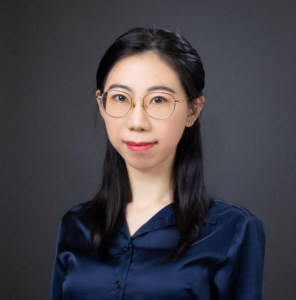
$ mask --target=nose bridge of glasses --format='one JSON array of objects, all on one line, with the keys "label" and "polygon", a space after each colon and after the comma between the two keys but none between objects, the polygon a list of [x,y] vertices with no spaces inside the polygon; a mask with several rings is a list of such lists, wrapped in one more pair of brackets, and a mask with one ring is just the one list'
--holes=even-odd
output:
[{"label": "nose bridge of glasses", "polygon": [[137,98],[141,98],[140,102],[139,100],[138,103],[139,103],[141,107],[145,109],[146,107],[145,108],[145,103],[143,101],[144,97],[136,97],[132,98],[131,108],[132,107],[133,108],[137,105],[137,100],[136,102],[132,100],[134,99]]},{"label": "nose bridge of glasses", "polygon": [[131,99],[131,105],[133,109],[136,105],[138,103],[132,100],[135,100],[133,99],[140,98],[141,100],[142,101],[138,101],[141,106],[145,109],[145,103],[143,101],[145,97],[141,97],[140,96],[136,97],[130,97]]}]

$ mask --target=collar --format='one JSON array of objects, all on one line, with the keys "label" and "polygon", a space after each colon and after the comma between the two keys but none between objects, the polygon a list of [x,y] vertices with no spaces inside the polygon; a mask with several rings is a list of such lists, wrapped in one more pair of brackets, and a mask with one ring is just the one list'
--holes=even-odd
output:
[{"label": "collar", "polygon": [[[177,225],[173,209],[173,203],[170,203],[158,212],[135,232],[132,237],[129,236],[129,232],[127,223],[125,217],[123,224],[120,229],[120,230],[127,238],[132,239],[136,237],[145,233],[165,227],[173,225]],[[212,196],[210,199],[210,208],[206,218],[205,223],[212,224],[216,224],[216,205]]]}]

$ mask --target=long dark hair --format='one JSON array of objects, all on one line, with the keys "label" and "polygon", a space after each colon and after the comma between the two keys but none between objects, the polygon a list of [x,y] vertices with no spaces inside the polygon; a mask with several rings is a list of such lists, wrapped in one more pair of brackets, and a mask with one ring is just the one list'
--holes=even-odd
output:
[{"label": "long dark hair", "polygon": [[[196,51],[181,34],[154,26],[153,28],[137,27],[131,29],[116,39],[103,56],[99,65],[96,79],[97,87],[103,94],[107,77],[114,65],[122,59],[129,56],[149,52],[156,54],[172,68],[177,73],[189,100],[188,105],[194,109],[195,104],[194,100],[202,95],[205,74],[200,57]],[[180,231],[180,239],[178,245],[162,263],[167,263],[182,256],[191,243],[196,240],[198,234],[205,221],[210,203],[210,197],[207,193],[204,182],[202,148],[199,117],[191,127],[186,127],[178,144],[170,182],[171,192],[173,199],[172,207],[175,215],[175,219]],[[109,248],[118,230],[124,221],[126,204],[132,201],[130,184],[124,159],[120,155],[107,137],[107,144],[99,191],[82,213],[88,223],[90,230],[93,249],[98,258],[105,259],[109,257]]]}]

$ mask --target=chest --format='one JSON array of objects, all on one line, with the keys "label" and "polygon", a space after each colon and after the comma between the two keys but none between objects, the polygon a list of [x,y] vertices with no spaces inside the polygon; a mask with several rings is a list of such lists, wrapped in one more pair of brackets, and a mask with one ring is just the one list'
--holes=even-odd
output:
[{"label": "chest", "polygon": [[[188,251],[182,259],[176,260],[168,264],[160,264],[161,260],[167,257],[178,243],[179,235],[175,226],[170,226],[159,229],[152,230],[148,233],[137,237],[131,242],[131,247],[126,247],[129,243],[125,235],[119,234],[111,252],[117,254],[111,256],[110,260],[102,262],[87,253],[77,252],[69,247],[64,249],[64,254],[60,256],[64,260],[72,261],[68,269],[66,278],[63,283],[63,299],[80,300],[110,299],[119,300],[146,300],[150,299],[157,300],[161,300],[165,299],[176,300],[185,299],[189,300],[199,299],[208,300],[213,299],[210,295],[210,284],[213,261],[212,263],[213,251],[208,250],[220,249],[216,246],[212,248],[204,246],[200,247],[196,244],[193,248]],[[211,257],[209,260],[209,251]]]},{"label": "chest", "polygon": [[[64,237],[58,250],[59,259],[63,265],[67,267],[67,273],[63,281],[63,299],[82,300],[112,299],[117,300],[161,300],[165,299],[176,300],[185,299],[189,300],[198,299],[208,300],[213,299],[211,292],[211,283],[214,272],[224,259],[229,247],[221,247],[222,244],[228,246],[233,237],[220,230],[205,233],[204,229],[200,239],[190,247],[183,257],[167,264],[161,264],[161,261],[171,253],[178,243],[180,238],[178,227],[172,224],[167,225],[166,214],[154,215],[162,208],[158,207],[158,209],[142,211],[129,211],[133,213],[126,214],[126,221],[129,225],[131,234],[135,233],[141,226],[145,226],[147,230],[131,239],[127,237],[127,228],[125,223],[120,229],[110,249],[110,258],[106,260],[97,259],[88,247],[84,247],[86,238],[84,227],[79,223],[74,222],[64,227]],[[225,241],[225,237],[229,237],[230,241]],[[228,232],[230,228],[222,227]],[[224,299],[231,299],[231,297],[224,297]],[[221,243],[222,236],[224,242]]]}]

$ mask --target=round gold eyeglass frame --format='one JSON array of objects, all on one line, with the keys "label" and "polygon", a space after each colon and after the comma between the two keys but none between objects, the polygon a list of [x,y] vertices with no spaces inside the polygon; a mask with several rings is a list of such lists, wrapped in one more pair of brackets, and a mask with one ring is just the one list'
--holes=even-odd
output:
[{"label": "round gold eyeglass frame", "polygon": [[[147,111],[145,106],[144,101],[147,96],[151,94],[155,94],[157,92],[151,92],[153,93],[148,93],[144,98],[142,97],[137,97],[143,99],[143,103],[142,106],[147,114],[148,114],[148,116],[154,119],[166,119],[170,117],[174,112],[175,111],[176,103],[180,103],[189,99],[191,98],[189,97],[185,98],[187,99],[180,100],[176,100],[174,96],[169,93],[163,92],[160,93],[165,94],[166,94],[170,96],[174,99],[174,108],[172,112],[168,117],[164,118],[156,118],[151,116]],[[102,104],[101,101],[102,100],[105,93],[106,93],[112,90],[112,91],[116,91],[128,95],[131,100],[132,100],[135,99],[131,97],[128,93],[121,91],[113,89],[106,91],[101,95],[98,94],[100,94],[98,90],[96,93],[96,97],[100,102]],[[102,105],[101,105],[105,112],[109,115],[115,117],[122,117],[128,114],[133,106],[134,108],[136,104],[132,101],[131,101],[131,105],[128,111],[123,115],[117,116],[109,114],[105,109],[103,105]]]}]

